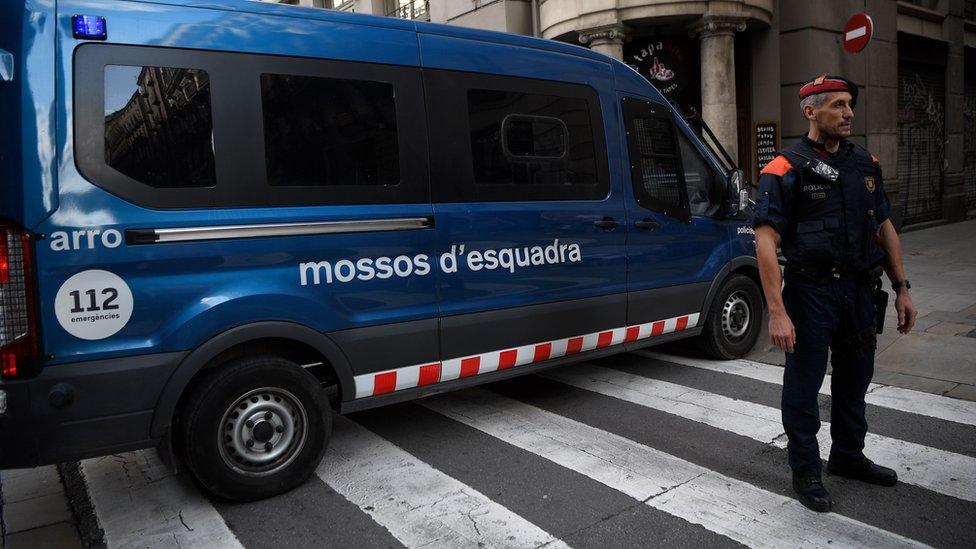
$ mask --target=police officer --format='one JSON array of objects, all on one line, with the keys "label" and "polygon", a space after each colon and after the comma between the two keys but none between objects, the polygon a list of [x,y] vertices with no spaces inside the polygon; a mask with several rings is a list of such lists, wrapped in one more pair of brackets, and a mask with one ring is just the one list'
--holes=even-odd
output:
[{"label": "police officer", "polygon": [[[866,428],[864,396],[872,376],[876,338],[876,318],[883,320],[884,305],[879,304],[881,317],[876,317],[875,302],[886,295],[872,286],[884,267],[897,294],[898,331],[904,334],[912,329],[917,313],[909,293],[910,285],[904,275],[899,238],[890,221],[890,204],[886,196],[879,162],[868,151],[849,140],[859,88],[848,79],[823,74],[800,88],[800,110],[809,122],[809,130],[799,143],[787,148],[761,171],[758,198],[752,221],[756,233],[757,255],[763,287],[769,308],[769,330],[772,342],[787,353],[782,399],[782,417],[788,440],[788,460],[793,473],[793,487],[803,505],[816,511],[829,512],[833,503],[821,480],[821,461],[816,434],[820,428],[818,394],[825,372],[830,348],[832,371],[831,447],[826,472],[889,487],[897,483],[896,472],[867,460],[863,453]],[[786,259],[784,288],[777,258],[778,247]]]}]

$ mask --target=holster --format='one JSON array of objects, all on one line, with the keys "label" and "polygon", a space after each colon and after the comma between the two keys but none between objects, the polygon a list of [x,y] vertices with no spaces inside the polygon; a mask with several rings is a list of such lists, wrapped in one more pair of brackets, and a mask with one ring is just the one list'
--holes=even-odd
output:
[{"label": "holster", "polygon": [[875,309],[875,329],[877,334],[882,334],[886,311],[889,298],[888,293],[882,289],[882,283],[881,278],[877,278],[874,283],[872,291],[872,298]]}]

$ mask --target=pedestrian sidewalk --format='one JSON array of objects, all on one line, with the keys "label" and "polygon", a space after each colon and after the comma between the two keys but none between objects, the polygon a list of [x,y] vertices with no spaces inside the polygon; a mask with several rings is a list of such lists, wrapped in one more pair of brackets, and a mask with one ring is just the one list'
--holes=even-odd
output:
[{"label": "pedestrian sidewalk", "polygon": [[[914,331],[904,336],[896,332],[897,317],[894,307],[894,295],[891,291],[884,332],[879,337],[874,379],[875,383],[913,389],[968,400],[976,400],[976,219],[902,234],[902,241],[906,274],[912,284],[911,295],[919,313]],[[769,343],[766,322],[757,345],[747,358],[762,362],[782,365],[785,359],[784,354]]]},{"label": "pedestrian sidewalk", "polygon": [[56,467],[52,466],[29,469],[7,470],[0,472],[0,524],[2,528],[0,545],[5,549],[69,548],[82,548],[74,521]]}]

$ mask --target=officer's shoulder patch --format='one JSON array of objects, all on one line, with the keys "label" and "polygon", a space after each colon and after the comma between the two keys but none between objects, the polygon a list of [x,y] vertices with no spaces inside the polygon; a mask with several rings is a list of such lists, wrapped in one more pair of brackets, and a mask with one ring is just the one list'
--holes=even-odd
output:
[{"label": "officer's shoulder patch", "polygon": [[866,189],[869,193],[873,193],[875,191],[876,185],[874,177],[868,176],[864,178]]},{"label": "officer's shoulder patch", "polygon": [[770,174],[778,176],[783,176],[794,167],[785,156],[780,155],[777,156],[771,161],[761,170],[761,174]]}]

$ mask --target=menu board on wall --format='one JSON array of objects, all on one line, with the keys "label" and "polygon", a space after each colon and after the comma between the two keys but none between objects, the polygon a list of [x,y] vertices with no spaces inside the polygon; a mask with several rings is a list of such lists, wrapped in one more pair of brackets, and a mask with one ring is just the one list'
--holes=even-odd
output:
[{"label": "menu board on wall", "polygon": [[777,121],[761,121],[755,123],[755,128],[756,174],[760,173],[761,169],[774,159],[780,146],[780,135]]}]

